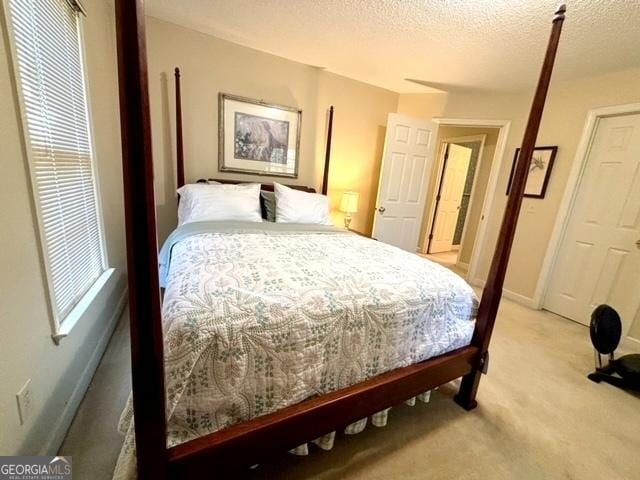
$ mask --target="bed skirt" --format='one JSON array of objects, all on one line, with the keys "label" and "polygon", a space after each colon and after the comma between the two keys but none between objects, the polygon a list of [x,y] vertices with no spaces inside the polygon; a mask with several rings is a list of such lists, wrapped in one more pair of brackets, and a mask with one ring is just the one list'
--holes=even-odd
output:
[{"label": "bed skirt", "polygon": [[[386,427],[388,419],[388,414],[391,408],[387,408],[372,415],[359,420],[347,426],[344,430],[344,434],[352,435],[360,433],[365,429],[369,419],[375,427]],[[336,432],[334,431],[310,441],[323,450],[328,451],[332,449],[334,445],[335,436]],[[416,399],[425,403],[429,403],[431,391],[429,390],[404,402],[406,405],[413,406],[416,404]],[[289,453],[301,456],[309,455],[308,443],[304,443],[289,451]]]}]

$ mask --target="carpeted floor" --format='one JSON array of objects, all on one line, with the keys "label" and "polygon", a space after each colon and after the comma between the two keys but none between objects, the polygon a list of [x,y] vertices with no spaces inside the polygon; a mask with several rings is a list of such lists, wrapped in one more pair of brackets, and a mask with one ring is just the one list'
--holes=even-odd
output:
[{"label": "carpeted floor", "polygon": [[[308,457],[296,457],[285,453],[245,474],[247,478],[326,479],[581,479],[640,479],[640,398],[604,384],[596,385],[584,377],[594,365],[587,328],[547,312],[534,311],[504,299],[492,343],[489,374],[483,378],[478,398],[480,407],[467,413],[452,401],[453,385],[445,385],[433,394],[430,404],[417,403],[415,407],[401,406],[392,409],[387,428],[369,426],[358,436],[338,436],[334,449],[328,453],[313,447]],[[81,480],[110,479],[122,439],[116,431],[116,424],[130,388],[127,317],[126,311],[61,450],[61,454],[73,456],[74,478]],[[203,478],[219,478],[213,474],[203,473]]]},{"label": "carpeted floor", "polygon": [[447,252],[438,253],[432,254],[418,254],[424,257],[435,262],[448,267],[455,267],[458,260],[459,251],[449,251]]}]

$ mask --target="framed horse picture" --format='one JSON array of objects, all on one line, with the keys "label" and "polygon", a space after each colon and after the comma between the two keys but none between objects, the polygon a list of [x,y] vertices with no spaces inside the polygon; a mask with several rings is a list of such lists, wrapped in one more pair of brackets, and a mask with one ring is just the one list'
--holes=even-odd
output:
[{"label": "framed horse picture", "polygon": [[298,174],[299,141],[300,137],[301,110],[292,107],[270,104],[257,100],[221,93],[219,93],[219,171],[297,178]]},{"label": "framed horse picture", "polygon": [[[532,157],[524,193],[524,197],[535,198],[544,198],[549,181],[552,168],[558,148],[557,146],[544,146],[542,147],[535,147]],[[521,148],[517,148],[515,153],[510,175],[506,194],[508,195],[510,191],[515,168]]]}]

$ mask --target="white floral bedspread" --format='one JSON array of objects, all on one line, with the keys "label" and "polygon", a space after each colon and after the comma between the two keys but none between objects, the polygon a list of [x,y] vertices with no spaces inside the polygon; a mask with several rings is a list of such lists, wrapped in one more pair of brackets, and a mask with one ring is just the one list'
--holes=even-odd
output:
[{"label": "white floral bedspread", "polygon": [[[394,247],[342,231],[262,230],[255,228],[190,235],[173,246],[163,306],[168,430],[168,445],[171,446],[330,391],[345,387],[395,368],[406,366],[470,344],[478,299],[465,281],[444,267]],[[127,437],[113,478],[135,477],[134,439],[130,412],[124,414],[120,424]]]}]

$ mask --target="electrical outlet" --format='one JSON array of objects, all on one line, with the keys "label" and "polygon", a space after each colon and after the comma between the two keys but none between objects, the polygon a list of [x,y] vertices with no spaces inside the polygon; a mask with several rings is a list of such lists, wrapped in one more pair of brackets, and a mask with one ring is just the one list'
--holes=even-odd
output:
[{"label": "electrical outlet", "polygon": [[30,385],[30,379],[28,379],[21,389],[16,395],[18,411],[20,422],[21,425],[25,424],[30,417],[32,412],[33,404],[32,392]]}]

